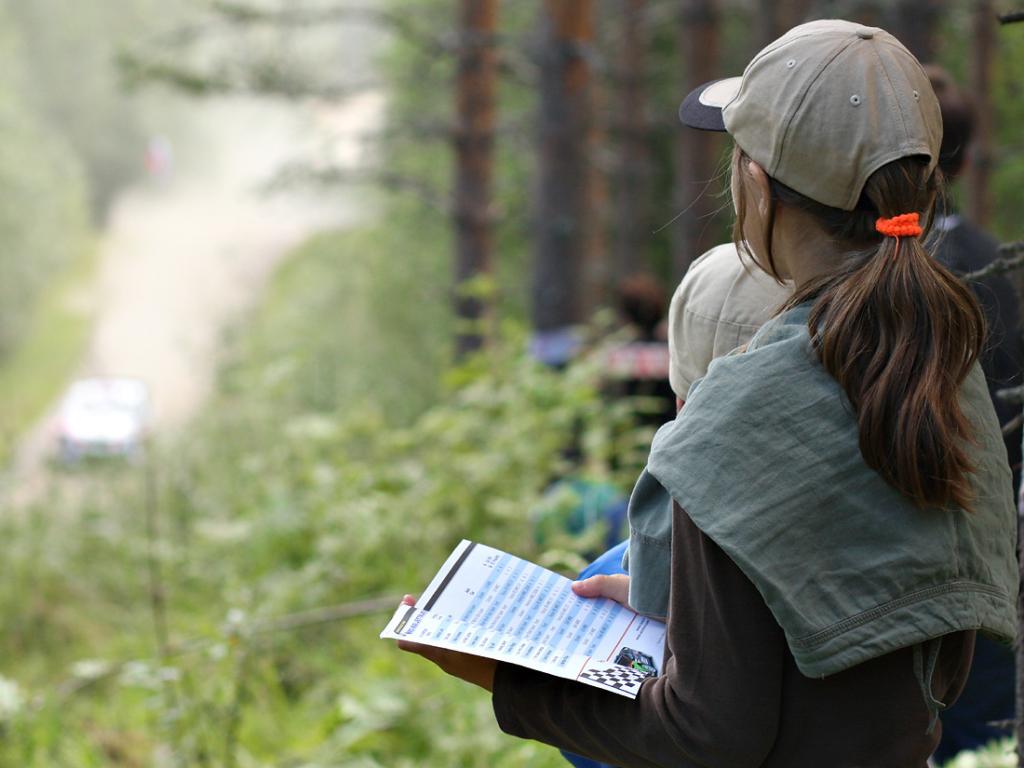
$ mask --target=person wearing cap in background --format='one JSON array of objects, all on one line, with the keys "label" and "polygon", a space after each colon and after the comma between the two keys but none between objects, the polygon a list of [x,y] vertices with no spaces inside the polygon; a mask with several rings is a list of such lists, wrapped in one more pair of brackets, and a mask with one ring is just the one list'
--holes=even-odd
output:
[{"label": "person wearing cap in background", "polygon": [[615,291],[615,304],[623,327],[618,334],[622,341],[607,348],[604,353],[603,366],[607,379],[603,387],[605,396],[612,399],[626,398],[636,404],[637,424],[657,427],[674,416],[675,398],[669,384],[669,356],[665,322],[666,308],[664,285],[652,275],[637,272],[618,281]]},{"label": "person wearing cap in background", "polygon": [[[759,329],[792,296],[792,286],[778,282],[754,266],[745,264],[735,244],[729,243],[712,249],[693,262],[673,296],[669,313],[669,379],[677,400],[677,409],[683,409],[691,386],[705,376],[712,361],[745,346]],[[648,504],[643,482],[637,484],[628,511],[630,537],[627,548],[623,547],[621,573],[629,572],[629,603],[633,609],[646,615],[664,619],[667,615],[670,583],[671,503],[662,493],[655,493]],[[580,579],[613,571],[584,571]]]},{"label": "person wearing cap in background", "polygon": [[[943,736],[934,758],[941,763],[963,750],[974,749],[996,739],[1009,736],[1015,713],[1015,664],[1012,650],[985,637],[978,637],[971,672],[956,708],[942,715]],[[1003,426],[1013,422],[1020,412],[1020,405],[998,399],[996,391],[1021,384],[1024,359],[1019,321],[1020,306],[1014,288],[1005,275],[994,275],[969,283],[986,316],[988,340],[980,361],[999,421]],[[936,93],[942,114],[944,130],[938,165],[949,182],[956,181],[964,167],[973,130],[974,115],[972,104],[944,69],[930,64],[925,70]],[[990,264],[997,256],[997,243],[950,206],[936,218],[936,258],[957,275],[973,272]],[[1004,440],[1014,480],[1015,497],[1019,492],[1021,464],[1021,426],[1004,433]]]},{"label": "person wearing cap in background", "polygon": [[[662,285],[651,275],[638,273],[619,280],[615,293],[620,325],[615,332],[615,343],[600,347],[603,373],[602,396],[605,402],[629,401],[636,424],[657,427],[674,416],[675,399],[669,384],[669,346],[665,337],[665,299]],[[616,552],[625,533],[627,498],[618,486],[607,479],[587,475],[578,435],[562,454],[571,469],[548,486],[540,503],[529,512],[535,541],[542,548],[547,548],[563,534],[574,536],[590,534],[588,547],[598,547],[582,553],[586,558],[598,556],[602,564],[610,560],[609,552]],[[600,541],[593,538],[594,528],[604,528],[604,534]]]},{"label": "person wearing cap in background", "polygon": [[[791,295],[791,286],[780,284],[762,271],[744,263],[734,244],[728,243],[711,249],[693,262],[674,293],[670,304],[667,330],[669,354],[668,376],[678,409],[682,408],[690,386],[704,376],[711,361],[745,345],[754,334]],[[629,538],[601,555],[578,575],[580,580],[603,575],[630,574],[629,589],[630,606],[642,614],[664,619],[668,612],[671,535],[671,503],[659,496],[652,507],[634,502],[629,512]],[[604,768],[604,764],[570,753],[564,753],[568,761],[578,768]]]},{"label": "person wearing cap in background", "polygon": [[[942,129],[938,103],[921,65],[894,37],[878,29],[831,19],[798,26],[757,54],[740,78],[700,88],[683,103],[680,116],[691,126],[728,131],[734,140],[731,187],[737,216],[735,235],[764,272],[794,282],[794,296],[740,353],[718,359],[691,389],[681,415],[658,431],[637,490],[673,503],[670,597],[664,668],[631,700],[512,665],[407,643],[399,647],[422,655],[454,675],[490,690],[498,725],[508,733],[553,744],[616,766],[924,767],[940,738],[938,712],[955,701],[966,678],[978,630],[1009,643],[1016,633],[1016,514],[1005,447],[978,362],[984,341],[984,315],[970,291],[928,254],[921,239],[933,212],[941,178],[936,172]],[[579,581],[576,594],[627,600],[628,576]]]}]

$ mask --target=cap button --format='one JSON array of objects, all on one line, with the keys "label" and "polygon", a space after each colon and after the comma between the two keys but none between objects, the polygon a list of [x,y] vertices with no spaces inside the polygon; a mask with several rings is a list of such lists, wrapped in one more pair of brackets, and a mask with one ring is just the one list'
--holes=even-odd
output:
[{"label": "cap button", "polygon": [[866,28],[862,28],[856,31],[857,36],[863,39],[872,39],[874,36],[874,30]]}]

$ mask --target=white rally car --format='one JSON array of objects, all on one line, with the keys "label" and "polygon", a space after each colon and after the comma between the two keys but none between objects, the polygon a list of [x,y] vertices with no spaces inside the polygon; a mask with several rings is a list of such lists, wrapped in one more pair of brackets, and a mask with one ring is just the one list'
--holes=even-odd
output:
[{"label": "white rally car", "polygon": [[149,393],[144,382],[131,378],[105,377],[78,380],[71,385],[62,402],[60,410],[58,429],[59,457],[64,463],[73,463],[83,458],[113,456],[134,457],[140,454],[150,428],[151,408]]}]

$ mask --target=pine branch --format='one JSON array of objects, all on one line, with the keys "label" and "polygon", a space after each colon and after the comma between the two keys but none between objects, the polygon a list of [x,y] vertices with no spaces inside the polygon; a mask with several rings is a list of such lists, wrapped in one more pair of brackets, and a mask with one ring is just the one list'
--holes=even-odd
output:
[{"label": "pine branch", "polygon": [[1024,414],[1018,414],[1018,415],[1002,426],[1002,435],[1010,435],[1024,424]]},{"label": "pine branch", "polygon": [[118,56],[118,64],[128,88],[136,88],[145,84],[162,83],[192,96],[201,97],[229,94],[265,96],[290,100],[309,98],[339,101],[383,87],[380,82],[348,83],[319,83],[311,81],[301,74],[270,62],[234,70],[223,64],[207,69],[195,68],[165,59],[149,58],[131,51],[121,51]]},{"label": "pine branch", "polygon": [[1013,387],[1001,389],[996,391],[996,397],[1005,402],[1019,404],[1024,403],[1024,386],[1019,386],[1017,387]]},{"label": "pine branch", "polygon": [[[392,142],[414,141],[421,145],[424,141],[439,142],[451,142],[460,140],[464,135],[455,125],[440,119],[409,120],[404,118],[383,129],[370,132],[352,133],[331,133],[331,139],[349,138],[368,145]],[[527,149],[533,147],[533,115],[527,117],[503,120],[494,130],[494,138],[500,138],[505,145]]]},{"label": "pine branch", "polygon": [[459,49],[453,40],[434,36],[420,29],[409,19],[408,15],[370,7],[330,5],[314,8],[261,9],[236,0],[215,0],[212,4],[212,9],[226,20],[238,26],[248,26],[265,25],[296,28],[357,21],[367,22],[385,27],[404,39],[433,54],[449,54]]},{"label": "pine branch", "polygon": [[995,275],[1003,274],[1024,268],[1024,241],[1017,241],[998,246],[999,257],[981,269],[962,275],[962,279],[969,282],[978,280]]},{"label": "pine branch", "polygon": [[368,185],[381,187],[393,191],[410,194],[427,206],[447,216],[453,215],[454,205],[451,196],[443,192],[430,182],[423,179],[377,169],[352,169],[336,166],[318,168],[301,162],[284,165],[264,186],[264,191],[274,193],[298,186],[318,185],[327,187]]}]

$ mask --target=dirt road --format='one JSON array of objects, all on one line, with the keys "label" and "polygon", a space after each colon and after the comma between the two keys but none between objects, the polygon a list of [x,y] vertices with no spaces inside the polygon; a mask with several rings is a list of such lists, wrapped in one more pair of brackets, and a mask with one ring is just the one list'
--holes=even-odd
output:
[{"label": "dirt road", "polygon": [[[332,109],[233,100],[194,104],[190,109],[186,142],[175,146],[175,173],[164,183],[151,182],[125,193],[115,206],[104,241],[100,272],[94,290],[84,299],[94,304],[96,321],[94,335],[80,375],[123,375],[139,377],[149,383],[154,397],[156,430],[166,432],[182,424],[195,412],[211,385],[223,329],[256,299],[269,274],[287,252],[316,231],[350,224],[369,214],[356,193],[292,192],[267,197],[259,188],[284,162],[299,156],[328,152],[343,163],[360,164],[364,135],[374,130],[382,116],[383,96],[369,92]],[[25,438],[16,460],[11,485],[15,500],[35,497],[45,482],[45,458],[54,443],[55,417],[53,413]]]}]

